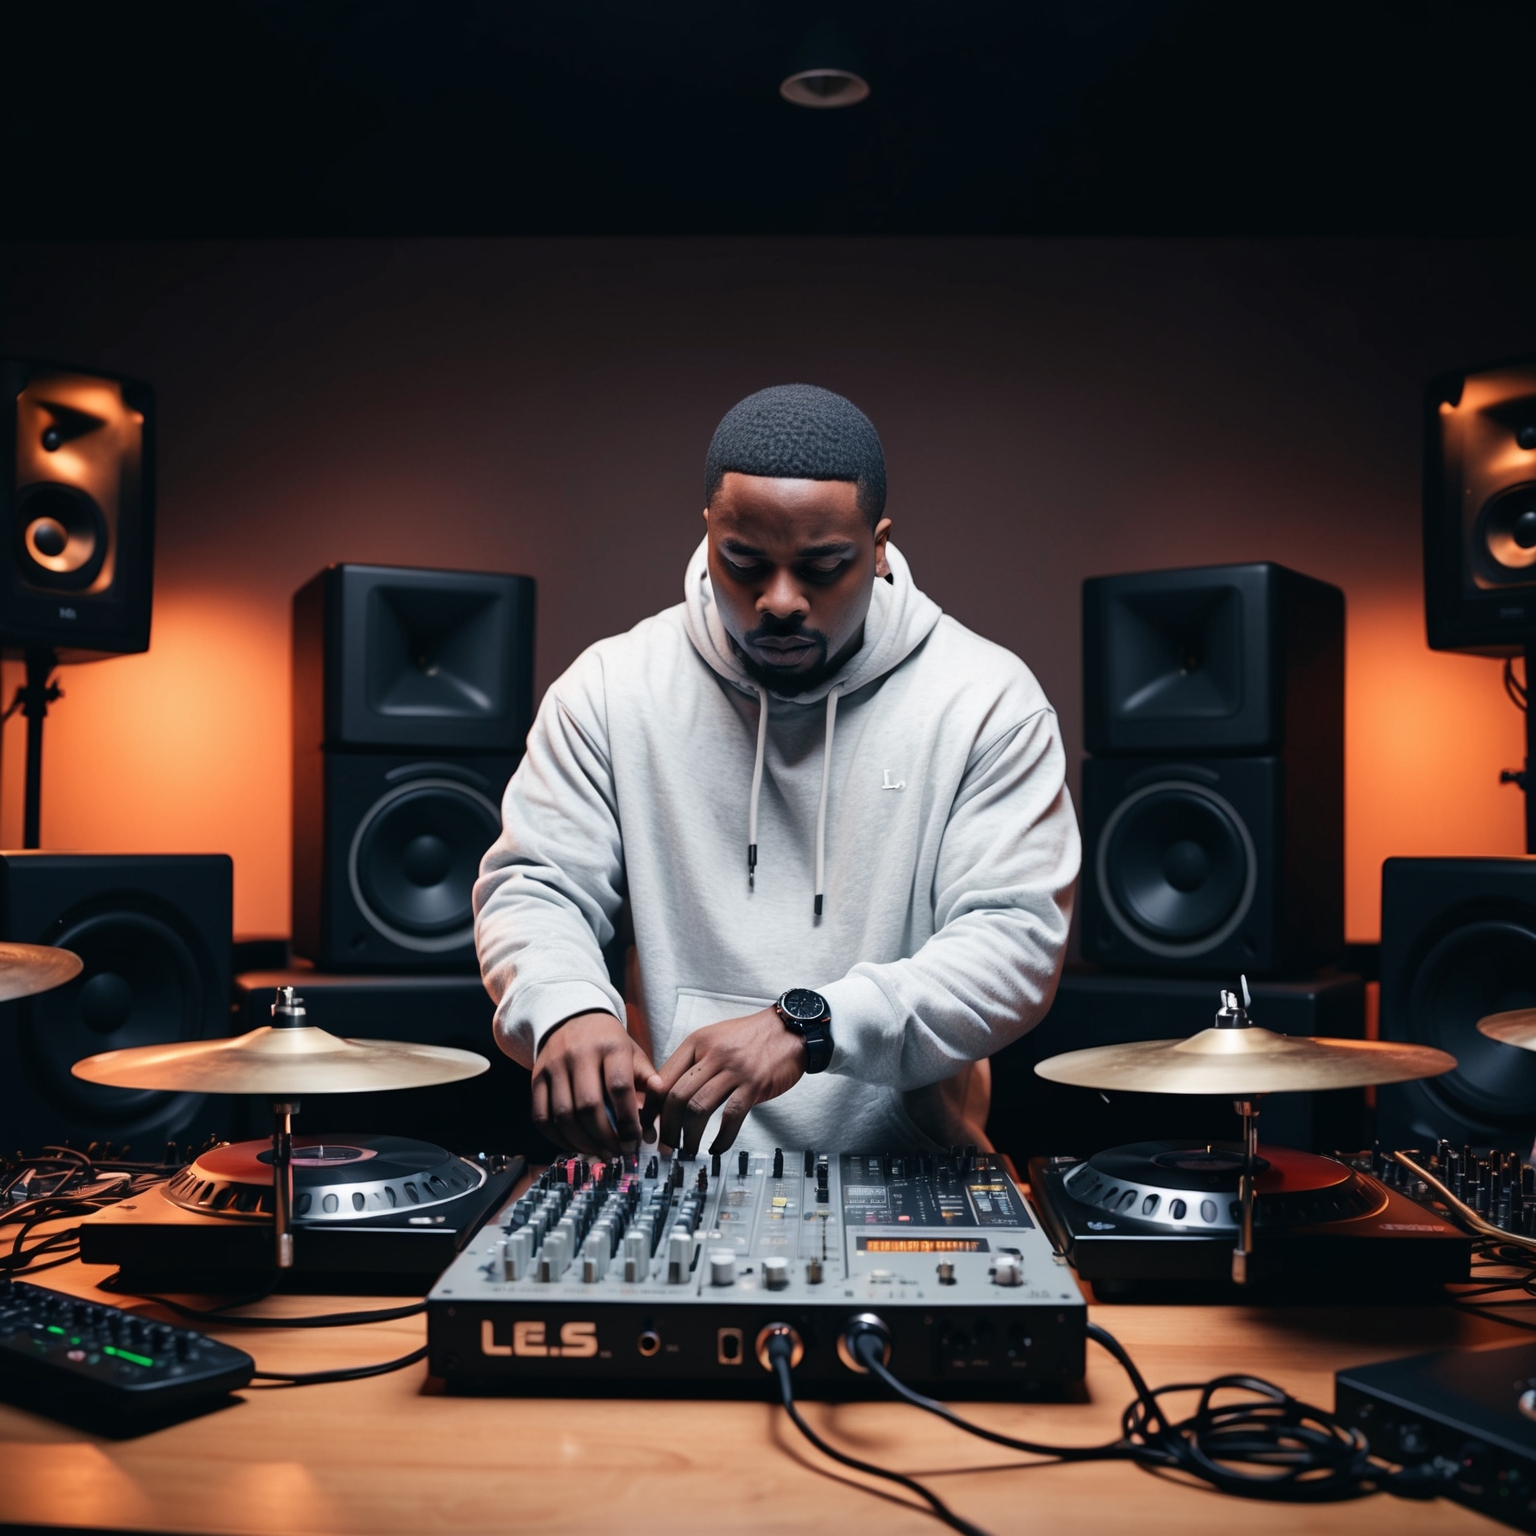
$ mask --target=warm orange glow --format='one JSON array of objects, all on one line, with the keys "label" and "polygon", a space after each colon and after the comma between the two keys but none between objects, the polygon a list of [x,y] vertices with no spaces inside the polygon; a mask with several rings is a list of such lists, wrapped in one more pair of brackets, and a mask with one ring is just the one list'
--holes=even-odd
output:
[{"label": "warm orange glow", "polygon": [[[45,848],[132,852],[228,852],[235,861],[235,931],[244,934],[285,934],[289,927],[289,616],[286,605],[270,610],[213,591],[195,594],[157,592],[150,652],[59,669],[65,696],[50,712],[45,728],[42,834]],[[25,728],[19,714],[5,725],[0,838],[6,847],[20,847]],[[4,691],[8,701],[21,677],[18,663],[4,665]]]},{"label": "warm orange glow", "polygon": [[1416,589],[1394,594],[1350,594],[1347,640],[1346,734],[1346,934],[1352,942],[1369,942],[1379,938],[1381,863],[1389,856],[1509,856],[1524,853],[1523,796],[1512,786],[1499,786],[1499,770],[1522,766],[1525,722],[1503,693],[1498,660],[1429,651],[1426,645],[1421,595]]}]

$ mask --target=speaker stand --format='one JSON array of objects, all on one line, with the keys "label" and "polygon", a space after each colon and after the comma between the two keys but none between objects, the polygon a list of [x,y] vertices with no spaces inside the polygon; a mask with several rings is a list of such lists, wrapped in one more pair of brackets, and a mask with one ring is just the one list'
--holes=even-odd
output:
[{"label": "speaker stand", "polygon": [[18,689],[13,709],[19,703],[27,721],[23,849],[40,848],[40,812],[42,765],[43,725],[50,704],[63,697],[61,687],[50,679],[58,664],[57,652],[46,648],[28,648],[25,653],[26,682]]},{"label": "speaker stand", "polygon": [[1533,716],[1528,695],[1529,681],[1533,675],[1533,659],[1536,655],[1536,645],[1528,644],[1524,649],[1525,682],[1524,686],[1511,686],[1511,672],[1507,661],[1505,675],[1506,687],[1524,714],[1525,726],[1525,763],[1521,770],[1501,770],[1500,784],[1514,783],[1525,795],[1525,847],[1527,854],[1536,854],[1536,720]]}]

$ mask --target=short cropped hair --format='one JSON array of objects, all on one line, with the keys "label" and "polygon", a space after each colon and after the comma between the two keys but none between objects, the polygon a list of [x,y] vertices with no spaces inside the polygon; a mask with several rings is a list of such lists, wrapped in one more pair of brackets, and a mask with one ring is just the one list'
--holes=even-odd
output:
[{"label": "short cropped hair", "polygon": [[881,442],[872,421],[849,400],[830,391],[803,383],[769,387],[743,399],[722,418],[710,443],[705,466],[706,506],[729,471],[763,477],[853,481],[858,485],[857,505],[875,527],[886,502],[886,470]]}]

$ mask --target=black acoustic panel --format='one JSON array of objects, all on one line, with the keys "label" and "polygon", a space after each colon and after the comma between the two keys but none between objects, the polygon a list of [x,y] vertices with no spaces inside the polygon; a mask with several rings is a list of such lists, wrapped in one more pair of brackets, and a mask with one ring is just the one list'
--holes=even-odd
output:
[{"label": "black acoustic panel", "polygon": [[1536,1006],[1536,859],[1388,859],[1383,866],[1381,977],[1381,1037],[1434,1046],[1457,1058],[1457,1070],[1438,1078],[1378,1089],[1382,1139],[1406,1146],[1437,1138],[1529,1152],[1536,1132],[1536,1054],[1490,1040],[1477,1031],[1477,1020],[1491,1013]]},{"label": "black acoustic panel", "polygon": [[1342,751],[1344,599],[1340,589],[1270,562],[1248,564],[1126,574],[1089,579],[1083,587],[1085,737],[1088,750],[1096,754],[1230,753],[1271,754],[1286,751]]},{"label": "black acoustic panel", "polygon": [[1424,560],[1428,641],[1432,648],[1511,656],[1536,641],[1536,356],[1494,366],[1441,376],[1430,382],[1425,397]]},{"label": "black acoustic panel", "polygon": [[233,865],[226,855],[109,855],[12,852],[0,854],[0,934],[7,940],[55,945],[78,952],[86,966],[79,978],[51,992],[0,1006],[0,1130],[6,1148],[35,1152],[49,1142],[69,1141],[80,1147],[96,1139],[131,1144],[140,1156],[157,1156],[168,1138],[188,1142],[230,1133],[231,1104],[223,1098],[108,1088],[82,1082],[70,1073],[71,1064],[91,1054],[126,1047],[218,1037],[231,1033],[229,1005]]},{"label": "black acoustic panel", "polygon": [[[1075,969],[1063,975],[1051,1010],[1033,1031],[992,1058],[993,1104],[987,1127],[991,1142],[1019,1165],[1029,1156],[1081,1156],[1134,1141],[1173,1138],[1232,1140],[1239,1135],[1239,1123],[1230,1098],[1160,1094],[1117,1093],[1110,1095],[1048,1082],[1034,1074],[1035,1064],[1068,1051],[1145,1039],[1185,1037],[1211,1025],[1219,1002],[1217,983],[1185,977],[1134,977]],[[1253,1020],[1280,1033],[1359,1039],[1364,1035],[1364,985],[1357,975],[1332,973],[1306,981],[1253,983]],[[1268,1095],[1261,1104],[1260,1138],[1277,1145],[1320,1152],[1357,1147],[1369,1141],[1364,1121],[1364,1095],[1358,1091]]]},{"label": "black acoustic panel", "polygon": [[33,360],[0,359],[0,571],[0,642],[9,656],[47,648],[68,662],[144,650],[149,646],[154,532],[154,403],[151,388],[142,381]]},{"label": "black acoustic panel", "polygon": [[294,952],[329,970],[475,970],[470,897],[481,857],[500,833],[500,798],[517,760],[512,756],[418,757],[388,754],[313,751],[294,760]]},{"label": "black acoustic panel", "polygon": [[1084,868],[1081,891],[1083,955],[1092,963],[1153,971],[1218,975],[1306,975],[1339,957],[1343,947],[1342,782],[1307,783],[1306,763],[1279,756],[1146,759],[1111,757],[1086,759],[1083,765]]},{"label": "black acoustic panel", "polygon": [[527,576],[344,564],[325,569],[296,594],[294,601],[295,750],[317,747],[519,753],[532,720],[535,581]]},{"label": "black acoustic panel", "polygon": [[[477,976],[339,975],[296,968],[243,974],[235,979],[236,1014],[241,1031],[269,1023],[277,986],[293,985],[304,999],[309,1021],[337,1035],[450,1046],[479,1053],[491,1063],[487,1074],[457,1083],[397,1092],[315,1095],[303,1097],[297,1127],[308,1134],[375,1133],[420,1138],[459,1153],[519,1150],[537,1158],[551,1156],[553,1149],[532,1134],[529,1073],[499,1050],[493,1038],[493,1004]],[[250,1136],[268,1133],[266,1104],[252,1100],[242,1107]]]}]

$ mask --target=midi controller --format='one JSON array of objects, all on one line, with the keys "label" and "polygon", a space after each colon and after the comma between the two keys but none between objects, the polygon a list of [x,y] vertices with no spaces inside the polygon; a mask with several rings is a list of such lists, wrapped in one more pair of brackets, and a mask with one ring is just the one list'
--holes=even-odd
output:
[{"label": "midi controller", "polygon": [[515,1392],[712,1391],[731,1395],[777,1397],[764,1342],[776,1327],[792,1332],[798,1393],[856,1397],[875,1384],[850,1347],[857,1333],[873,1331],[885,1341],[889,1367],[915,1388],[982,1397],[1053,1390],[1083,1377],[1086,1310],[1080,1291],[997,1156],[977,1152],[837,1154],[776,1150],[735,1152],[708,1162],[652,1154],[597,1163],[574,1157],[555,1164],[514,1196],[456,1259],[428,1296],[430,1370],[458,1390]]}]

